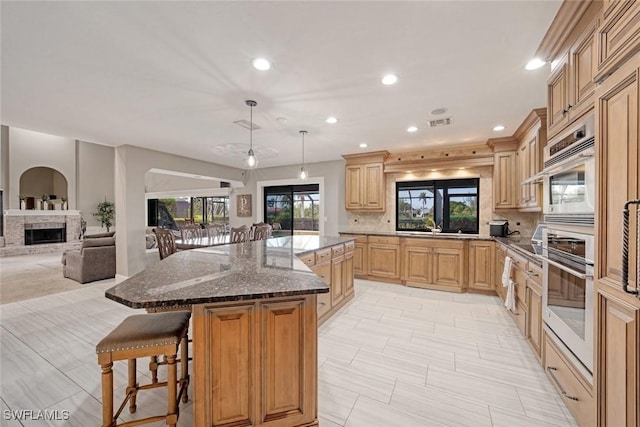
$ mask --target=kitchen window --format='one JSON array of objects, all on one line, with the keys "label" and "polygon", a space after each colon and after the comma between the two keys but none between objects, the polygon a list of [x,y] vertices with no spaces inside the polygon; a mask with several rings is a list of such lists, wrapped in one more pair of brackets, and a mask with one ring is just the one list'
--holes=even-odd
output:
[{"label": "kitchen window", "polygon": [[396,182],[396,231],[430,231],[434,228],[438,228],[443,232],[477,234],[479,227],[479,178],[465,179]]}]

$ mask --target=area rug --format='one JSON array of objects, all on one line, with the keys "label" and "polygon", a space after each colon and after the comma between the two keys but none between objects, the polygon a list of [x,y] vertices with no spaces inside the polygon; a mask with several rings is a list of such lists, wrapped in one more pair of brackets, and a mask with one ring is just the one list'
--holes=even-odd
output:
[{"label": "area rug", "polygon": [[81,288],[83,285],[73,280],[63,277],[62,266],[59,256],[38,257],[28,256],[14,257],[0,259],[0,304],[4,304]]}]

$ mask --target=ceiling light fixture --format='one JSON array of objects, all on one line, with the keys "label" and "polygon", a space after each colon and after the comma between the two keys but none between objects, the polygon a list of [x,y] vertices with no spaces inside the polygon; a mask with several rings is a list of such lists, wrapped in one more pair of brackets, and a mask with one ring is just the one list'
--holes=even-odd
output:
[{"label": "ceiling light fixture", "polygon": [[546,61],[544,61],[538,58],[534,58],[527,63],[525,67],[526,70],[534,70],[540,68],[546,64]]},{"label": "ceiling light fixture", "polygon": [[495,132],[501,131],[505,129],[505,126],[501,125],[498,125],[493,128],[493,131],[497,131]]},{"label": "ceiling light fixture", "polygon": [[336,117],[332,116],[331,116],[326,119],[326,123],[330,124],[334,124],[338,122],[338,119]]},{"label": "ceiling light fixture", "polygon": [[271,67],[271,65],[269,61],[263,58],[253,58],[251,62],[252,66],[257,69],[263,71],[269,70]]},{"label": "ceiling light fixture", "polygon": [[302,136],[302,163],[299,174],[299,178],[302,180],[306,180],[308,178],[308,174],[306,170],[305,171],[304,152],[304,137],[307,132],[306,130],[300,130],[299,132]]},{"label": "ceiling light fixture", "polygon": [[415,126],[411,126],[407,128],[407,132],[412,133],[416,132],[419,129]]},{"label": "ceiling light fixture", "polygon": [[384,76],[381,81],[383,85],[391,85],[395,84],[398,81],[398,77],[396,75],[392,74],[388,74]]},{"label": "ceiling light fixture", "polygon": [[247,169],[253,169],[257,167],[258,161],[254,153],[252,146],[252,135],[253,129],[252,110],[257,104],[257,102],[253,100],[246,100],[246,105],[250,106],[250,148],[248,152],[248,156],[245,162]]},{"label": "ceiling light fixture", "polygon": [[359,146],[361,148],[367,148],[368,146],[368,144],[366,143],[360,143]]}]

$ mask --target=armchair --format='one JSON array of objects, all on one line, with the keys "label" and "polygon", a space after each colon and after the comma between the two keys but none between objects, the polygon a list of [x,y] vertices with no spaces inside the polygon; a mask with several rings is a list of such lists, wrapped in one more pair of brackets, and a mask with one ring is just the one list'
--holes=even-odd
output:
[{"label": "armchair", "polygon": [[115,237],[100,237],[97,238],[84,239],[80,250],[69,250],[64,253],[62,260],[64,277],[83,283],[115,277],[116,269]]}]

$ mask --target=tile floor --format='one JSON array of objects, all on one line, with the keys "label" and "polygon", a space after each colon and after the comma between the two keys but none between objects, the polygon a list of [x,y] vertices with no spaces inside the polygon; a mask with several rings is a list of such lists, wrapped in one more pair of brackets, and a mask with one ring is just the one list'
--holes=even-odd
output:
[{"label": "tile floor", "polygon": [[[504,426],[575,426],[573,419],[547,379],[528,345],[495,297],[470,294],[453,294],[357,280],[356,298],[319,329],[319,414],[321,427]],[[100,373],[94,352],[95,344],[133,310],[104,298],[104,290],[114,283],[103,281],[80,289],[0,306],[1,343],[0,390],[2,415],[1,426],[38,425],[92,426],[100,425]],[[51,422],[6,420],[7,410],[46,409],[68,410],[71,419]],[[140,394],[138,415],[164,411],[164,390],[157,389]],[[126,382],[126,366],[120,362],[116,367],[116,388],[122,393]],[[192,426],[191,400],[181,411],[179,426]],[[148,375],[142,368],[139,374]]]}]

